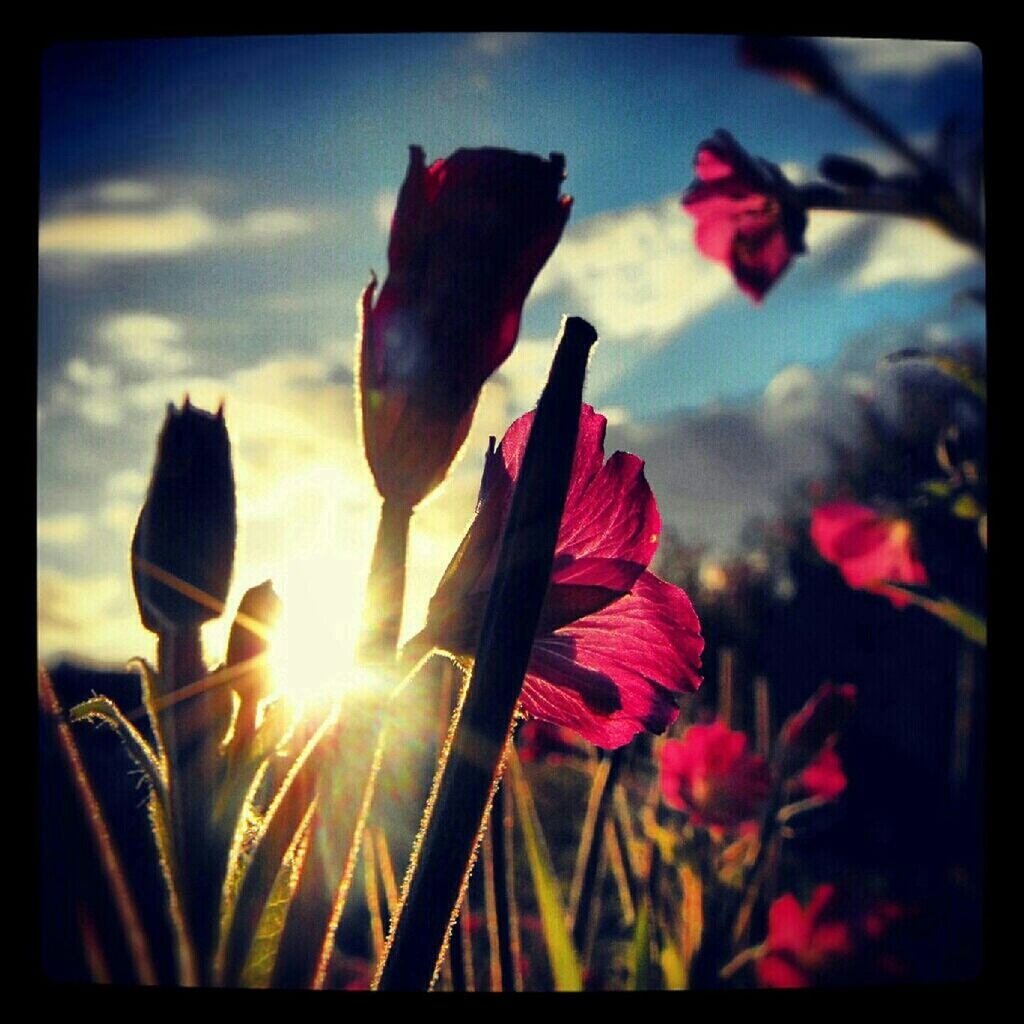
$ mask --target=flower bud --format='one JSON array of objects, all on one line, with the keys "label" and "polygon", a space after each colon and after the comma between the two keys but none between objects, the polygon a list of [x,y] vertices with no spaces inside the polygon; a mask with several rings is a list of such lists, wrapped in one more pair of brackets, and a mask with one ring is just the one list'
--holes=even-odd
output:
[{"label": "flower bud", "polygon": [[146,629],[155,633],[195,627],[221,614],[231,578],[236,534],[236,501],[230,447],[222,406],[214,415],[194,407],[186,396],[180,411],[171,403],[157,445],[157,455],[146,499],[138,520],[132,544],[132,577],[140,615]]},{"label": "flower bud", "polygon": [[442,481],[468,433],[481,386],[511,352],[518,334],[522,308],[531,285],[557,243],[570,213],[571,199],[559,195],[565,159],[556,153],[550,159],[499,149],[462,150],[427,167],[423,150],[413,145],[407,175],[398,198],[388,247],[389,273],[375,304],[376,278],[372,278],[362,296],[358,382],[365,453],[380,494],[398,506],[414,507]]},{"label": "flower bud", "polygon": [[830,682],[822,685],[800,710],[787,719],[780,732],[779,743],[780,772],[784,778],[799,772],[812,763],[832,736],[838,733],[855,710],[856,687],[850,684],[836,685]]}]

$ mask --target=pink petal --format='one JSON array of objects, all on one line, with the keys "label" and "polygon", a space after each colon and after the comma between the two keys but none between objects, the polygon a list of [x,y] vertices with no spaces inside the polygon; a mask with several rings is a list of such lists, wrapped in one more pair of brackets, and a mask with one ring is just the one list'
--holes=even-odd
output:
[{"label": "pink petal", "polygon": [[522,696],[523,708],[540,718],[572,727],[600,746],[611,748],[627,743],[638,731],[663,732],[679,713],[672,694],[695,691],[700,683],[699,668],[703,642],[694,610],[683,591],[644,571],[630,593],[597,612],[536,640]]}]

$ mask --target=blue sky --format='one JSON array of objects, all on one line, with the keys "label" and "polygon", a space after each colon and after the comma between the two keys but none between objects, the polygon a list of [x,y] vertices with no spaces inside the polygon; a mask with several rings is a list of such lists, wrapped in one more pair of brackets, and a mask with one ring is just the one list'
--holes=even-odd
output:
[{"label": "blue sky", "polygon": [[[714,494],[721,462],[712,450],[698,460],[708,477],[675,482],[671,438],[681,419],[725,405],[761,416],[765,400],[823,376],[852,338],[916,328],[942,335],[955,293],[984,280],[978,258],[928,225],[843,214],[811,214],[808,248],[758,308],[739,293],[726,272],[695,253],[692,221],[678,208],[697,144],[724,126],[750,151],[779,163],[795,178],[806,177],[824,152],[856,153],[894,170],[894,158],[829,103],[737,65],[734,38],[630,35],[415,35],[127,41],[59,45],[44,57],[41,123],[38,468],[40,648],[44,658],[62,651],[113,661],[152,652],[152,640],[137,623],[127,573],[128,546],[166,404],[188,391],[201,406],[225,399],[235,455],[242,527],[231,602],[269,574],[286,590],[322,593],[322,607],[358,606],[373,530],[374,494],[356,445],[350,388],[356,301],[371,267],[384,275],[387,225],[412,142],[437,159],[461,147],[495,146],[567,156],[566,191],[575,201],[568,229],[527,302],[518,349],[486,392],[467,450],[445,489],[413,520],[410,631],[471,512],[483,446],[537,398],[562,313],[585,315],[600,331],[586,394],[647,464],[667,522],[727,547],[731,537],[673,495],[688,489]],[[920,146],[931,145],[940,122],[956,113],[963,140],[981,138],[981,57],[965,44],[840,40],[825,44],[852,88]],[[768,495],[729,492],[729,523],[771,502]],[[215,623],[206,642],[215,659],[224,629]],[[646,439],[661,456],[660,466],[640,446]]]}]

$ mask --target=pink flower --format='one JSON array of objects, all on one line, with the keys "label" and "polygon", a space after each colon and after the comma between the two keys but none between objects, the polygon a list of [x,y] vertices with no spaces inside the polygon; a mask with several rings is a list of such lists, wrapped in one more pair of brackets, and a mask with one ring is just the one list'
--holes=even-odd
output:
[{"label": "pink flower", "polygon": [[517,338],[522,308],[533,281],[557,244],[570,212],[571,198],[558,195],[564,174],[564,158],[554,153],[550,159],[499,149],[461,150],[427,167],[423,150],[414,145],[392,223],[388,252],[389,274],[374,306],[376,279],[372,279],[362,296],[362,334],[358,375],[365,451],[379,491],[386,499],[412,507],[441,482],[466,437],[482,384],[510,354]]},{"label": "pink flower", "polygon": [[662,796],[670,806],[688,813],[693,824],[727,827],[735,826],[759,816],[767,796],[770,782],[768,765],[763,758],[747,751],[747,735],[730,729],[719,720],[709,725],[694,725],[688,729],[681,740],[666,742],[662,748],[661,765]]},{"label": "pink flower", "polygon": [[806,909],[801,907],[795,896],[787,894],[776,900],[770,908],[765,954],[756,961],[756,973],[760,985],[775,988],[793,988],[878,980],[887,975],[891,977],[906,972],[902,964],[878,943],[889,927],[904,916],[903,910],[891,903],[876,902],[866,909],[849,900],[841,901],[834,885],[821,885],[816,888]]},{"label": "pink flower", "polygon": [[[605,463],[603,444],[607,420],[585,404],[582,409],[574,464],[553,562],[552,574],[522,692],[521,707],[531,715],[546,722],[567,727],[601,747],[623,746],[639,731],[663,732],[678,715],[677,694],[698,689],[702,641],[698,619],[686,594],[646,569],[657,548],[660,520],[655,499],[644,476],[642,459],[618,451]],[[488,452],[476,517],[431,601],[423,638],[440,648],[465,657],[474,655],[502,533],[534,416],[530,412],[512,423],[496,451]]]},{"label": "pink flower", "polygon": [[895,607],[903,607],[910,601],[905,595],[883,589],[882,585],[887,582],[924,585],[928,582],[926,570],[916,557],[910,523],[902,519],[885,518],[871,509],[844,500],[817,507],[812,514],[811,538],[823,558],[837,566],[847,584],[853,588],[884,593]]},{"label": "pink flower", "polygon": [[681,205],[697,222],[695,238],[697,246],[706,257],[727,266],[740,288],[756,302],[760,301],[789,264],[792,257],[805,252],[803,237],[807,222],[805,210],[796,192],[776,165],[746,153],[727,131],[720,129],[699,146],[695,159],[696,178],[683,195]]},{"label": "pink flower", "polygon": [[829,741],[837,735],[854,710],[856,701],[856,687],[850,684],[838,685],[829,682],[822,685],[800,710],[788,718],[779,733],[780,766],[783,776],[789,776],[808,765]]},{"label": "pink flower", "polygon": [[522,724],[516,733],[517,750],[521,761],[526,762],[546,761],[552,764],[559,763],[567,756],[578,755],[582,750],[574,733],[566,727],[555,725],[537,718],[532,718]]},{"label": "pink flower", "polygon": [[799,799],[815,799],[823,801],[835,800],[846,790],[847,780],[839,757],[831,746],[825,746],[810,764],[791,781]]}]

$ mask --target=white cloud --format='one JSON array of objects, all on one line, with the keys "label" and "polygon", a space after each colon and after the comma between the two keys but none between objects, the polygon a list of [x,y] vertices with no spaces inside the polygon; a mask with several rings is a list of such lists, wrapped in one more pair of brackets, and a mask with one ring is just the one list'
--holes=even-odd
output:
[{"label": "white cloud", "polygon": [[101,512],[101,520],[104,525],[128,538],[132,535],[142,506],[141,499],[137,505],[126,501],[114,501],[107,504]]},{"label": "white cloud", "polygon": [[79,576],[42,566],[37,577],[38,635],[40,656],[46,661],[62,653],[102,662],[122,662],[135,655],[151,656],[153,638],[144,630],[139,622],[128,580],[111,574]]},{"label": "white cloud", "polygon": [[93,194],[97,200],[105,204],[118,206],[151,203],[161,196],[161,190],[156,184],[142,180],[126,179],[113,179],[96,185],[93,190]]},{"label": "white cloud", "polygon": [[103,319],[96,327],[96,338],[108,352],[125,364],[143,368],[155,374],[179,372],[191,362],[191,356],[179,347],[183,334],[182,326],[170,317],[143,311],[113,314]]},{"label": "white cloud", "polygon": [[180,207],[173,209],[141,213],[79,213],[59,214],[41,223],[39,230],[39,251],[41,256],[132,258],[165,255],[178,255],[193,251],[211,243],[217,234],[217,224],[204,210],[194,207]]},{"label": "white cloud", "polygon": [[562,289],[567,293],[568,309],[592,321],[601,338],[638,343],[655,348],[681,327],[736,291],[728,270],[701,257],[693,241],[694,221],[680,209],[678,197],[670,196],[659,201],[599,215],[569,227],[532,291],[536,296]]},{"label": "white cloud", "polygon": [[88,519],[80,513],[70,513],[47,516],[41,516],[37,521],[37,539],[40,544],[44,544],[61,546],[77,544],[84,540],[88,533]]},{"label": "white cloud", "polygon": [[941,280],[969,267],[980,265],[978,254],[969,246],[953,239],[939,228],[927,222],[908,218],[884,218],[860,265],[851,276],[849,284],[854,290],[865,290],[898,281],[915,281],[924,282]]},{"label": "white cloud", "polygon": [[470,35],[469,46],[472,51],[490,58],[499,58],[528,44],[534,37],[536,33],[522,32],[481,32]]},{"label": "white cloud", "polygon": [[397,190],[382,190],[375,198],[373,205],[374,213],[374,220],[386,235],[390,230],[392,218],[397,204],[398,195]]},{"label": "white cloud", "polygon": [[981,52],[970,42],[890,39],[828,38],[820,40],[832,54],[843,71],[867,75],[916,77],[931,74],[947,64],[978,60]]},{"label": "white cloud", "polygon": [[85,261],[173,257],[211,248],[269,244],[311,233],[316,221],[312,212],[285,206],[254,209],[233,220],[219,218],[197,205],[184,204],[153,210],[70,211],[54,214],[39,224],[39,251],[41,257]]},{"label": "white cloud", "polygon": [[95,365],[80,357],[73,357],[65,366],[65,375],[68,380],[82,388],[89,389],[99,389],[113,387],[117,380],[117,374],[113,367],[105,365]]},{"label": "white cloud", "polygon": [[112,473],[106,480],[106,490],[108,494],[120,496],[133,497],[141,496],[145,491],[147,484],[147,477],[140,471],[133,469],[125,469]]}]

